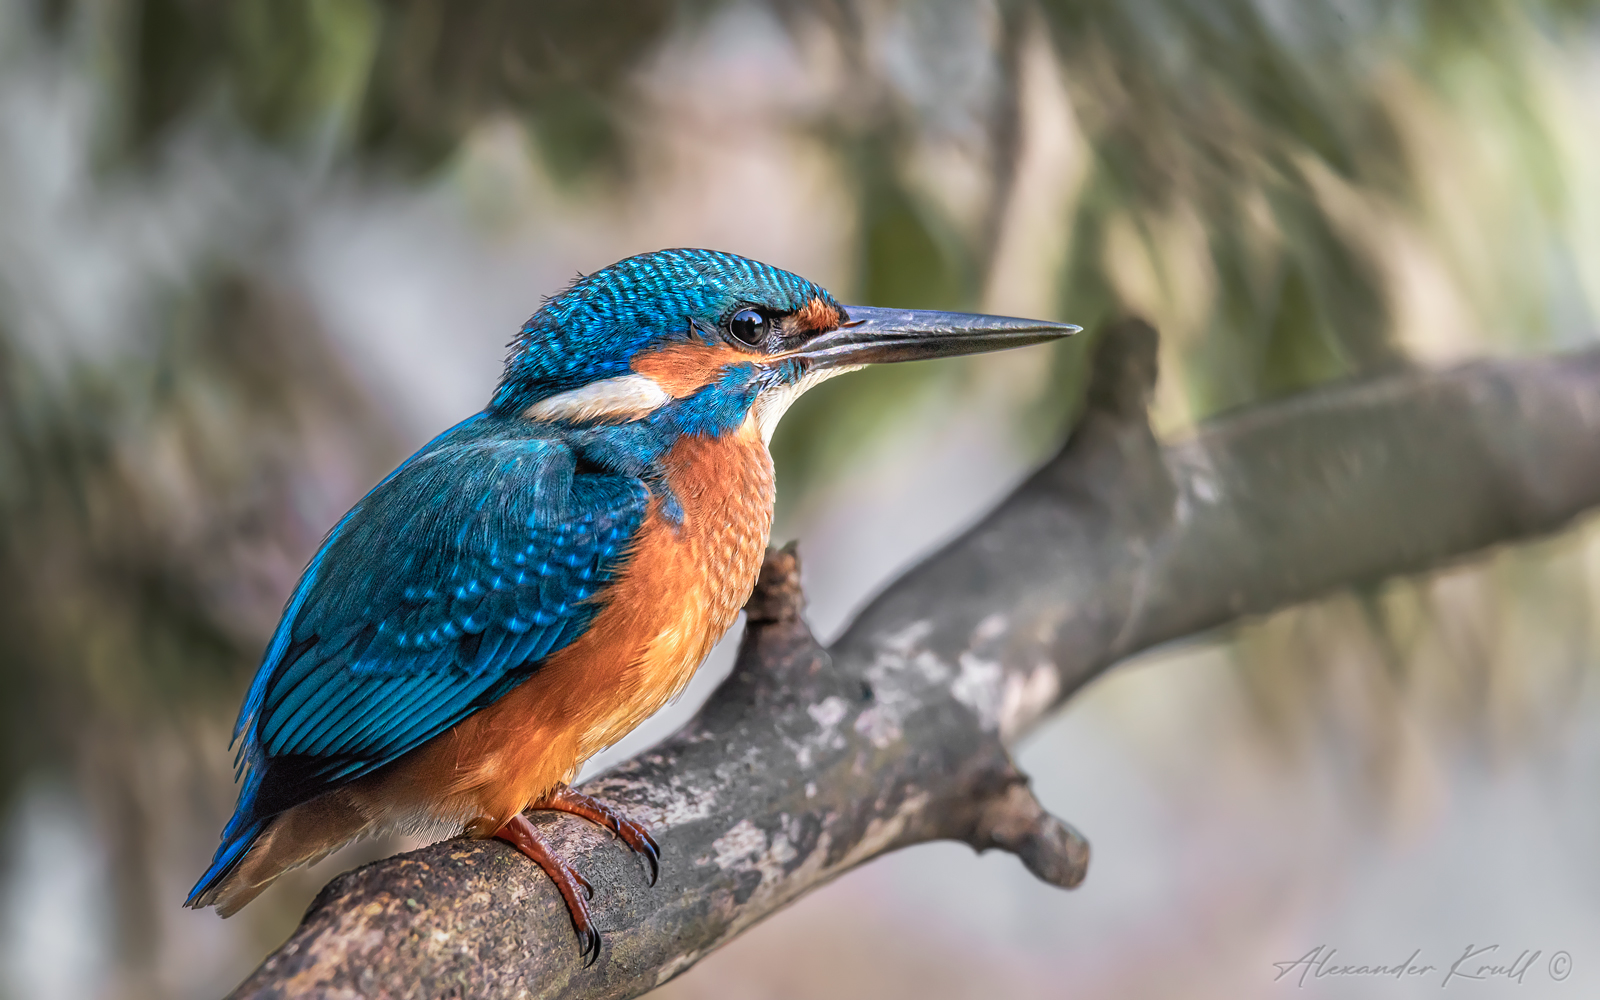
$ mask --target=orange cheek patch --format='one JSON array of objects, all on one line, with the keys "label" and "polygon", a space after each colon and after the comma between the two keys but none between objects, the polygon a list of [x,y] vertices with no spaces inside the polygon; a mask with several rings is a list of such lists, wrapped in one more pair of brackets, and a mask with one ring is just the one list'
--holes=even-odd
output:
[{"label": "orange cheek patch", "polygon": [[675,398],[685,398],[721,377],[721,369],[730,365],[746,364],[756,360],[753,356],[725,345],[677,344],[635,358],[632,364],[633,371],[652,379],[665,391]]},{"label": "orange cheek patch", "polygon": [[809,332],[818,332],[835,329],[845,320],[841,310],[825,302],[821,297],[812,297],[795,315],[796,324],[802,330]]}]

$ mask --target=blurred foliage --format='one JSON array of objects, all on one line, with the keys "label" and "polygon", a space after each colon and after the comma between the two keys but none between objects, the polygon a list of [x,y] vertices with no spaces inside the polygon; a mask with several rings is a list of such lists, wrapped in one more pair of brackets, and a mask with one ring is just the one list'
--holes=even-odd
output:
[{"label": "blurred foliage", "polygon": [[220,4],[202,0],[139,0],[121,14],[138,27],[125,33],[120,58],[127,82],[127,138],[132,149],[148,148],[221,92],[241,118],[264,138],[294,143],[331,137],[357,156],[378,156],[417,172],[436,168],[452,154],[465,134],[491,113],[512,112],[529,124],[554,171],[573,179],[616,164],[621,154],[617,106],[640,63],[695,5],[658,0],[606,0],[576,4],[557,0],[454,3],[444,0],[288,0],[250,0]]},{"label": "blurred foliage", "polygon": [[[1420,73],[1424,83],[1442,84],[1458,60],[1497,66],[1496,88],[1515,96],[1533,84],[1525,50],[1531,23],[1562,32],[1592,18],[1597,4],[1479,2],[1262,4],[1251,0],[1085,3],[1041,2],[1093,149],[1094,164],[1075,218],[1074,254],[1061,297],[1077,319],[1093,324],[1121,308],[1106,243],[1112,227],[1125,225],[1158,263],[1162,227],[1178,218],[1198,230],[1216,282],[1209,312],[1193,319],[1204,352],[1191,374],[1197,416],[1343,375],[1369,372],[1399,363],[1380,266],[1359,233],[1332,211],[1325,176],[1400,209],[1416,206],[1419,180],[1388,97],[1403,72]],[[1529,166],[1555,162],[1533,115],[1527,115]],[[1176,279],[1158,266],[1158,280],[1169,286]]]},{"label": "blurred foliage", "polygon": [[[1472,116],[1489,103],[1518,177],[1536,194],[1535,211],[1558,219],[1569,192],[1536,102],[1542,47],[1593,24],[1600,3],[1577,0],[770,0],[766,7],[802,48],[828,45],[837,66],[836,101],[788,124],[830,151],[855,212],[853,278],[840,296],[871,303],[971,309],[983,303],[1025,152],[1023,57],[1030,42],[1045,38],[1086,148],[1088,165],[1058,225],[1069,234],[1056,288],[1059,315],[1090,327],[1136,312],[1163,325],[1191,418],[1335,378],[1403,364],[1386,261],[1347,207],[1411,217],[1428,233],[1426,170],[1396,94],[1423,93],[1440,115]],[[96,789],[118,870],[124,950],[147,950],[160,900],[143,884],[135,793],[144,745],[199,703],[218,720],[228,715],[294,573],[341,506],[399,457],[393,434],[311,317],[245,248],[161,284],[139,344],[73,354],[62,375],[15,322],[29,271],[0,256],[0,684],[0,803],[42,768]],[[44,32],[4,42],[5,53],[54,46],[100,83],[99,182],[108,186],[155,170],[198,122],[223,120],[290,162],[348,166],[354,176],[434,178],[482,123],[509,117],[524,124],[552,176],[575,187],[619,191],[644,172],[631,139],[652,106],[639,80],[653,59],[731,4],[728,0],[481,0],[122,0],[58,0],[6,16]],[[933,365],[867,372],[853,386],[826,385],[797,404],[778,443],[787,483],[808,480],[919,392],[955,391],[961,368]],[[977,208],[965,218],[918,177],[918,162],[953,148],[982,175]],[[1038,413],[1062,416],[1074,405],[1080,344],[1061,350]],[[1283,659],[1270,629],[1247,643],[1246,662]],[[228,807],[200,796],[207,825]]]},{"label": "blurred foliage", "polygon": [[[258,279],[221,273],[200,284],[200,294],[173,297],[159,348],[144,364],[78,365],[64,384],[0,337],[0,569],[0,707],[0,794],[7,805],[30,775],[78,786],[106,834],[118,965],[129,995],[151,994],[166,887],[153,881],[162,844],[181,843],[227,815],[225,759],[198,770],[157,766],[176,747],[196,761],[212,758],[226,732],[219,726],[194,728],[196,719],[222,720],[259,656],[260,640],[305,554],[346,499],[345,479],[369,483],[399,456],[393,437],[305,314]],[[316,459],[339,463],[332,476]]]},{"label": "blurred foliage", "polygon": [[[1130,306],[1115,286],[1113,240],[1125,233],[1148,254],[1165,286],[1177,281],[1159,243],[1176,221],[1199,231],[1216,291],[1192,324],[1204,350],[1191,373],[1197,414],[1399,363],[1382,275],[1359,234],[1329,209],[1328,178],[1402,208],[1416,203],[1418,179],[1388,99],[1398,73],[1411,73],[1445,97],[1464,68],[1494,66],[1490,89],[1512,104],[1527,100],[1531,82],[1526,43],[1532,31],[1557,36],[1590,22],[1597,5],[1579,0],[1418,0],[1403,4],[1325,0],[1287,5],[1248,0],[1038,1],[910,4],[773,1],[774,11],[794,30],[820,27],[836,34],[858,96],[827,129],[858,195],[861,250],[854,293],[867,301],[959,306],[977,302],[1018,145],[1015,42],[1033,30],[1047,29],[1093,153],[1091,172],[1071,218],[1073,253],[1061,286],[1062,312],[1092,327]],[[664,44],[727,4],[727,0],[608,0],[600,3],[305,0],[219,4],[198,0],[133,0],[117,13],[130,27],[112,36],[122,76],[128,149],[147,149],[219,95],[262,138],[294,144],[331,142],[346,155],[427,171],[443,165],[471,130],[491,115],[512,113],[526,123],[554,174],[572,180],[618,175],[628,163],[627,129],[638,103],[637,71]],[[889,74],[871,44],[874,27],[898,18],[936,20],[974,6],[1000,22],[991,40],[997,80],[976,102],[992,127],[987,158],[994,175],[990,223],[966,238],[905,180],[908,149],[946,124]],[[1538,169],[1553,162],[1536,114],[1507,116],[1521,127],[1528,181],[1558,213],[1562,184]],[[911,59],[931,67],[950,58],[948,33],[910,31]],[[54,22],[66,26],[95,5],[63,0]]]}]

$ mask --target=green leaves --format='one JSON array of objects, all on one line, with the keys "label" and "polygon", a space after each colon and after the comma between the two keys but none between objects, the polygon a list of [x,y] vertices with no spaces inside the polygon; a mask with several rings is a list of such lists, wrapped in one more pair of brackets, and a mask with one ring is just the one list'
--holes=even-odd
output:
[{"label": "green leaves", "polygon": [[[557,173],[574,178],[587,170],[612,167],[623,153],[618,131],[620,92],[629,77],[678,23],[680,5],[665,1],[451,3],[446,0],[246,0],[221,4],[192,0],[136,0],[110,28],[112,50],[127,82],[122,110],[131,150],[143,150],[179,122],[220,100],[257,135],[273,142],[295,145],[329,142],[358,159],[377,157],[422,172],[441,165],[473,127],[491,114],[510,113],[530,124]],[[93,17],[88,4],[76,4],[74,14]]]}]

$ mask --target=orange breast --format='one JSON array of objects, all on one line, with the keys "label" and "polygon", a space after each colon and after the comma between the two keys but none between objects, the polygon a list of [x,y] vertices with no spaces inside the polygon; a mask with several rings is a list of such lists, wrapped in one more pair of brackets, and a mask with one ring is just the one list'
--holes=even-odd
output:
[{"label": "orange breast", "polygon": [[718,438],[684,437],[669,454],[667,480],[684,511],[682,526],[669,523],[656,502],[636,535],[629,569],[608,589],[606,606],[581,639],[552,656],[530,680],[401,761],[363,796],[443,819],[466,820],[471,831],[485,836],[561,782],[569,780],[587,758],[618,740],[680,692],[711,648],[731,626],[754,585],[771,527],[775,487],[771,460],[753,418],[731,434]]}]

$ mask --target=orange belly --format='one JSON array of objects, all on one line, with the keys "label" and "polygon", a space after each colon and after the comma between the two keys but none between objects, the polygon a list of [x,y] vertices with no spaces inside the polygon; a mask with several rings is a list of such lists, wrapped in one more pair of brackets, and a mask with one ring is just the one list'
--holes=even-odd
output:
[{"label": "orange belly", "polygon": [[573,777],[584,761],[622,737],[679,693],[710,650],[734,622],[755,583],[771,527],[775,485],[770,457],[753,419],[722,438],[684,437],[669,454],[667,480],[685,512],[681,527],[663,518],[656,500],[634,539],[631,562],[606,593],[606,606],[581,638],[550,657],[528,681],[363,784],[355,797],[424,818],[465,822],[473,835],[489,836],[511,817]]}]

